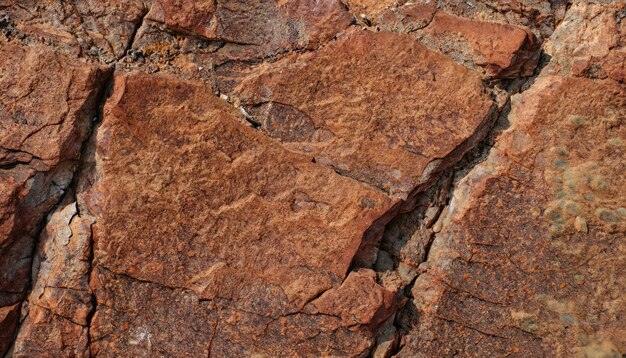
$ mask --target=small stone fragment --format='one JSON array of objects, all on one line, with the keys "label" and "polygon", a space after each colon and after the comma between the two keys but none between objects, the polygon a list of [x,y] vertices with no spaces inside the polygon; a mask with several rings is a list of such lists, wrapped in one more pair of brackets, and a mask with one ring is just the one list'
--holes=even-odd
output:
[{"label": "small stone fragment", "polygon": [[588,227],[585,218],[581,217],[582,216],[578,216],[575,218],[574,225],[575,229],[579,232],[584,233],[588,233]]}]

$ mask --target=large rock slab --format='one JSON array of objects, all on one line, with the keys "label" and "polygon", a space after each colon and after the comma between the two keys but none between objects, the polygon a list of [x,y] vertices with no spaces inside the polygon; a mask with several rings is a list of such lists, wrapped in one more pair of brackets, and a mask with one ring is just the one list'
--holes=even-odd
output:
[{"label": "large rock slab", "polygon": [[[374,326],[389,316],[394,304],[394,292],[385,292],[366,269],[348,274],[352,259],[367,229],[385,224],[377,221],[398,203],[382,193],[356,181],[336,174],[332,169],[312,162],[310,157],[288,151],[263,134],[245,125],[242,116],[203,85],[170,77],[135,73],[115,78],[115,92],[105,106],[104,121],[98,130],[96,148],[97,181],[86,195],[87,206],[94,217],[94,269],[91,283],[98,305],[91,324],[91,353],[107,356],[131,352],[139,355],[159,352],[172,355],[185,353],[231,355],[296,353],[302,355],[322,353],[360,355],[372,345]],[[369,313],[361,313],[357,322],[351,319],[360,306],[350,308],[327,305],[330,300],[359,300]],[[367,284],[372,290],[371,298],[361,297],[359,285]],[[164,327],[177,327],[175,332]]]},{"label": "large rock slab", "polygon": [[407,35],[385,32],[355,31],[313,53],[289,55],[283,60],[262,65],[240,83],[231,93],[235,105],[240,106],[252,122],[257,123],[260,131],[282,143],[286,148],[310,156],[316,163],[330,167],[341,174],[367,184],[393,197],[409,199],[413,192],[432,178],[434,174],[457,161],[465,151],[482,138],[494,118],[496,107],[488,91],[482,85],[480,76],[444,56],[429,49]]},{"label": "large rock slab", "polygon": [[[38,233],[42,219],[61,198],[70,182],[80,154],[81,145],[91,128],[92,121],[95,117],[97,104],[108,70],[104,67],[83,64],[44,47],[23,47],[12,45],[0,46],[0,86],[4,89],[0,95],[0,218],[0,307],[11,306],[21,301],[28,286],[34,240]],[[0,345],[3,352],[6,345]]]},{"label": "large rock slab", "polygon": [[616,81],[543,76],[527,91],[514,97],[510,116],[511,127],[499,137],[487,160],[474,168],[459,184],[442,223],[443,230],[435,239],[422,275],[417,280],[413,289],[414,303],[420,317],[407,339],[400,356],[444,356],[454,352],[472,356],[499,355],[522,356],[542,356],[553,353],[558,356],[621,355],[626,349],[626,332],[622,323],[626,301],[621,293],[625,290],[626,215],[625,142],[626,88]]}]

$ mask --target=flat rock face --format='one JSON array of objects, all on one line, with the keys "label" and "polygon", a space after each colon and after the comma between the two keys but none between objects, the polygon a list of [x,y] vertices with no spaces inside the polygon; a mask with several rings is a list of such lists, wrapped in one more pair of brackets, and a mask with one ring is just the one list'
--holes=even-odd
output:
[{"label": "flat rock face", "polygon": [[[90,129],[101,87],[105,80],[107,71],[105,67],[86,65],[43,47],[23,47],[4,44],[0,49],[0,85],[3,89],[0,97],[0,218],[0,305],[8,316],[2,318],[3,324],[17,321],[15,315],[9,315],[7,309],[20,302],[28,286],[34,240],[38,233],[40,222],[61,198],[70,182],[79,156],[81,146]],[[4,352],[8,347],[0,343],[0,351]],[[7,328],[7,334],[12,336],[13,329]]]},{"label": "flat rock face", "polygon": [[352,17],[339,0],[296,0],[278,1],[274,0],[200,1],[191,3],[179,0],[155,0],[146,19],[160,23],[174,30],[191,33],[210,40],[225,41],[230,49],[240,56],[253,55],[260,57],[270,56],[274,53],[291,49],[312,47],[329,40],[351,23]]},{"label": "flat rock face", "polygon": [[438,10],[435,3],[430,3],[411,3],[385,11],[377,20],[377,24],[380,28],[414,34],[420,41],[428,46],[444,53],[459,62],[471,68],[484,71],[486,76],[496,78],[511,78],[526,77],[532,75],[538,61],[539,42],[529,28],[494,22],[474,20],[457,16]]},{"label": "flat rock face", "polygon": [[[465,143],[472,143],[494,117],[495,105],[483,89],[479,76],[437,53],[426,48],[408,36],[385,32],[360,31],[350,34],[314,53],[289,57],[284,60],[264,66],[247,78],[233,91],[233,95],[252,120],[258,122],[261,131],[278,140],[291,150],[311,156],[318,163],[332,168],[341,174],[372,186],[390,195],[406,199],[417,186],[428,181],[431,174],[458,160],[464,151]],[[372,52],[373,48],[386,48],[384,52]]]},{"label": "flat rock face", "polygon": [[[180,310],[204,311],[218,326],[208,329],[207,334],[216,336],[212,347],[203,339],[193,343],[185,329],[180,329],[180,339],[187,340],[201,352],[230,345],[233,352],[278,352],[270,343],[276,340],[255,325],[247,323],[264,344],[259,347],[240,340],[236,332],[225,333],[231,327],[242,327],[236,318],[226,319],[241,312],[283,326],[280,317],[304,315],[303,309],[314,310],[316,296],[339,285],[345,276],[364,233],[375,220],[391,208],[393,202],[383,194],[355,181],[335,174],[331,169],[312,163],[309,157],[289,152],[243,123],[238,113],[203,86],[161,76],[131,75],[116,78],[112,97],[105,107],[104,121],[98,131],[97,152],[100,180],[90,195],[96,218],[94,241],[96,300],[108,304],[97,309],[91,326],[97,342],[91,348],[104,355],[120,352],[118,345],[128,341],[136,329],[144,329],[156,348],[169,339],[169,334],[153,324],[166,318],[154,315],[151,302],[129,303],[117,295],[122,289],[130,295],[138,294],[134,286],[158,287],[153,299],[167,301],[183,294],[190,302],[181,302]],[[185,345],[166,345],[163,349],[172,354],[186,352]],[[119,305],[128,305],[137,312],[137,317],[119,314]],[[187,320],[174,315],[168,322],[175,327]],[[355,293],[339,291],[334,295],[346,300]],[[380,301],[371,306],[374,312],[391,303]],[[344,349],[340,341],[337,346],[328,341],[329,349]],[[373,317],[357,322],[363,326],[372,323]],[[125,278],[116,287],[108,280]],[[202,324],[201,317],[190,319],[193,324]],[[337,321],[338,327],[347,326],[349,322]],[[188,180],[191,173],[199,180]]]}]

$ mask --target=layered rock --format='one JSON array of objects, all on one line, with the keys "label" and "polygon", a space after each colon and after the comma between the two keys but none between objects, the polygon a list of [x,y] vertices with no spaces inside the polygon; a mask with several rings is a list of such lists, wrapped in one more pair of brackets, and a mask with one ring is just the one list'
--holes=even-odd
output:
[{"label": "layered rock", "polygon": [[431,356],[459,352],[466,355],[513,354],[524,356],[541,356],[555,351],[561,357],[599,350],[609,355],[625,351],[625,333],[619,322],[625,306],[621,292],[624,287],[624,235],[626,228],[624,185],[624,130],[618,118],[624,118],[625,88],[615,82],[545,76],[514,101],[510,129],[504,132],[486,162],[478,166],[459,184],[443,222],[443,230],[435,239],[424,273],[418,279],[413,289],[414,303],[421,316],[418,324],[410,334],[403,352],[405,356]]},{"label": "layered rock", "polygon": [[[274,354],[289,351],[302,355],[324,352],[331,354],[360,355],[373,345],[375,328],[387,319],[401,302],[394,292],[378,286],[373,270],[348,271],[364,236],[376,241],[385,223],[402,204],[399,196],[386,194],[370,185],[339,174],[313,156],[287,150],[282,143],[247,125],[244,116],[200,84],[187,83],[168,76],[133,74],[116,77],[114,93],[106,105],[104,120],[97,134],[94,185],[85,194],[86,210],[94,215],[94,266],[91,284],[97,305],[90,327],[92,354],[112,355],[122,351],[138,353],[157,349],[171,353],[212,351],[218,354]],[[492,116],[494,103],[484,95],[477,77],[466,76],[466,91],[477,96],[471,107],[461,107],[466,101],[448,104],[459,106],[458,112],[476,110],[478,119],[465,132],[443,131],[460,149],[449,147],[444,154],[457,159]],[[450,62],[443,67],[432,67],[433,75],[442,78],[465,68]],[[178,301],[170,315],[154,309],[155,302]],[[399,35],[366,33],[358,36],[377,38],[414,41]],[[165,325],[204,327],[195,333],[191,327],[172,333],[159,328]],[[302,135],[299,127],[284,127],[282,134],[294,137]],[[442,57],[416,44],[415,55]],[[412,144],[427,140],[414,130]],[[445,111],[433,126],[446,126]],[[360,119],[343,115],[345,126]],[[385,103],[380,103],[380,114],[390,110]],[[344,132],[345,139],[355,141],[357,137]],[[312,72],[319,63],[310,59]],[[371,66],[385,62],[371,59]],[[187,180],[191,172],[197,180]],[[437,84],[424,84],[433,90]],[[365,86],[377,90],[373,83]]]},{"label": "layered rock", "polygon": [[[429,181],[433,175],[458,160],[462,154],[480,139],[495,118],[496,106],[483,86],[478,75],[427,48],[408,36],[385,32],[356,31],[311,54],[289,56],[283,60],[257,68],[254,74],[244,79],[232,92],[232,101],[249,116],[249,120],[258,125],[260,130],[283,143],[288,149],[312,156],[316,163],[330,167],[341,174],[372,186],[391,195],[407,200],[415,189]],[[372,52],[372,48],[386,48],[384,52]],[[407,81],[411,82],[409,86],[402,85]]]},{"label": "layered rock", "polygon": [[35,262],[34,283],[28,299],[23,309],[25,315],[13,349],[13,357],[28,357],[44,355],[53,356],[88,356],[89,330],[89,321],[94,305],[89,284],[89,276],[91,268],[91,227],[92,221],[79,215],[77,204],[63,202],[51,216],[41,236]]},{"label": "layered rock", "polygon": [[[355,354],[367,347],[366,325],[376,323],[373,317],[359,323],[355,335],[363,342],[355,347],[348,341],[331,339],[354,323],[340,320],[340,313],[326,312],[327,318],[315,315],[317,295],[341,285],[364,233],[374,221],[392,208],[393,202],[383,194],[357,182],[337,175],[330,169],[311,163],[311,158],[289,152],[243,123],[238,112],[215,96],[204,85],[186,83],[175,78],[135,74],[117,78],[112,99],[106,104],[104,121],[98,132],[97,153],[100,181],[88,196],[96,221],[94,228],[94,274],[92,281],[98,304],[91,326],[93,353],[107,355],[122,351],[139,352],[149,347],[170,353],[215,351],[224,354],[266,353],[271,354],[293,350],[303,353],[315,349]],[[155,302],[179,301],[174,307],[180,314],[166,315],[154,310]],[[312,325],[302,338],[285,336],[285,330],[294,325]],[[388,301],[371,301],[370,306],[374,313],[392,304]],[[190,336],[196,325],[206,327],[201,339]],[[163,324],[181,327],[174,333],[158,328]],[[340,290],[336,293],[347,300],[351,295]],[[317,324],[319,319],[327,319],[335,323]],[[143,331],[137,344],[131,338]]]},{"label": "layered rock", "polygon": [[[6,314],[2,319],[7,328],[6,334],[12,336],[11,322],[15,322],[14,311],[28,288],[34,242],[43,218],[62,197],[72,178],[83,141],[89,132],[95,115],[100,93],[109,70],[105,67],[86,65],[44,47],[23,47],[12,45],[3,45],[0,49],[0,85],[4,90],[0,96],[0,199],[0,272],[0,306]],[[0,348],[3,352],[8,348],[4,340]]]},{"label": "layered rock", "polygon": [[[8,356],[393,356],[620,356],[626,349],[626,334],[622,328],[626,215],[624,144],[623,5],[616,2],[576,1],[566,13],[567,1],[374,1],[359,0],[175,1],[0,2],[0,138],[0,266],[0,355],[12,346]],[[101,97],[109,69],[89,62],[116,63],[112,96]],[[543,74],[525,83],[523,78],[534,74],[544,39]],[[87,142],[100,103],[105,103],[102,121]],[[508,103],[509,94],[524,89]]]}]

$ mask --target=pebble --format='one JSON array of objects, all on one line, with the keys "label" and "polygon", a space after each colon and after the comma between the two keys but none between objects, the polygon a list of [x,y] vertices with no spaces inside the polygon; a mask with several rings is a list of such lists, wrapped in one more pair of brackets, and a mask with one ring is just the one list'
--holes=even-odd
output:
[{"label": "pebble", "polygon": [[578,216],[575,218],[574,225],[575,229],[579,232],[584,233],[588,233],[588,226],[585,218],[581,217],[582,216]]}]

